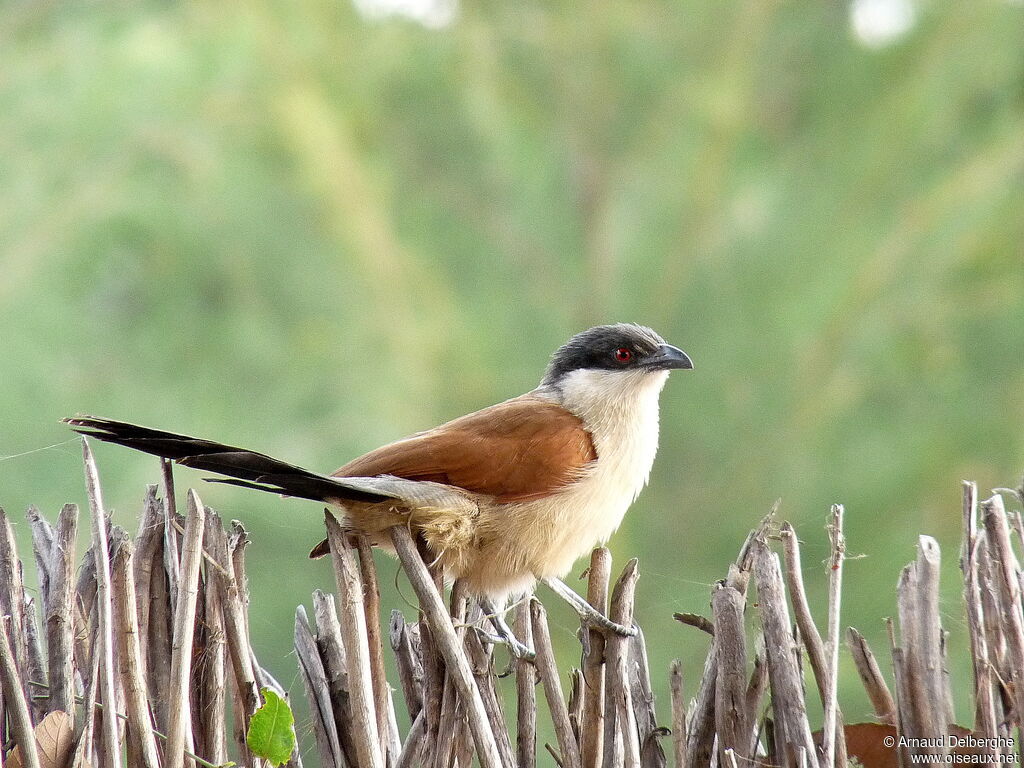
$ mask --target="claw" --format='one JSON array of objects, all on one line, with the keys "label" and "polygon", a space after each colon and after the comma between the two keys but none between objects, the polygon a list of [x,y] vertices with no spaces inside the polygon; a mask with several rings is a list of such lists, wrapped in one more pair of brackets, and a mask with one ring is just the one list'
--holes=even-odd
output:
[{"label": "claw", "polygon": [[626,626],[612,621],[597,610],[561,580],[554,578],[544,578],[543,582],[574,609],[586,625],[607,633],[612,633],[625,637],[635,637],[638,633],[636,626]]},{"label": "claw", "polygon": [[497,633],[493,636],[481,630],[482,636],[494,644],[501,644],[507,646],[511,654],[517,659],[532,661],[537,657],[535,651],[516,639],[512,630],[505,621],[502,612],[497,610],[492,602],[481,598],[478,602]]}]

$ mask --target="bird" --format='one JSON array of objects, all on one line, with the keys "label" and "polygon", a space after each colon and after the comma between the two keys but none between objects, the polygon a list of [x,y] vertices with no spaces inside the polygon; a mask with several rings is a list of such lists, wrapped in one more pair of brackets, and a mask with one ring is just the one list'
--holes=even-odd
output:
[{"label": "bird", "polygon": [[[420,539],[447,581],[462,580],[468,592],[490,605],[501,605],[532,590],[540,579],[599,625],[629,634],[590,609],[586,602],[561,581],[579,558],[608,540],[648,481],[658,447],[660,394],[672,369],[693,369],[691,358],[648,327],[627,322],[592,327],[575,335],[553,353],[538,386],[528,392],[378,448],[352,460],[325,476],[250,450],[104,418],[80,416],[64,419],[79,433],[226,476],[215,481],[323,502],[340,511],[347,530],[367,536],[374,545],[391,550],[390,528],[407,525]],[[329,554],[327,540],[312,549],[311,558]]]}]

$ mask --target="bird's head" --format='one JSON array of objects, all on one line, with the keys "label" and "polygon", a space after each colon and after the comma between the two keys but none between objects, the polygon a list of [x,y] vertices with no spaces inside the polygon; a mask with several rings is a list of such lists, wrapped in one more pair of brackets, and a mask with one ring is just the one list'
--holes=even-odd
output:
[{"label": "bird's head", "polygon": [[638,325],[621,323],[593,327],[574,336],[554,353],[540,386],[551,389],[568,396],[589,392],[595,396],[602,394],[609,397],[624,396],[634,393],[660,391],[670,371],[674,369],[692,369],[693,365],[689,357],[682,350],[666,343],[664,339],[650,328]]}]

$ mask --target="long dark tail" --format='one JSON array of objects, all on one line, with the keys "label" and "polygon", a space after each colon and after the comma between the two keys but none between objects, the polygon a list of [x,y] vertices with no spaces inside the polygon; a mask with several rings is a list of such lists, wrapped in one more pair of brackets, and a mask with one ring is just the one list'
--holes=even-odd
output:
[{"label": "long dark tail", "polygon": [[231,479],[207,479],[213,482],[221,482],[283,495],[321,501],[332,499],[371,502],[384,501],[394,496],[351,487],[351,481],[321,475],[278,460],[264,454],[215,442],[148,428],[119,421],[87,416],[64,419],[77,433],[168,459],[185,466],[218,473]]}]

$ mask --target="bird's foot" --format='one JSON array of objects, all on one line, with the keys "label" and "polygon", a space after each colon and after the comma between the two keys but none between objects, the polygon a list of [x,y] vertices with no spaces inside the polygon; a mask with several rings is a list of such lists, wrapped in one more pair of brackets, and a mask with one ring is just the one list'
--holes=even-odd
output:
[{"label": "bird's foot", "polygon": [[556,594],[568,603],[577,613],[585,624],[606,633],[611,633],[625,637],[635,637],[638,632],[635,626],[627,626],[614,622],[597,610],[561,580],[556,578],[546,578],[541,580]]},{"label": "bird's foot", "polygon": [[518,640],[505,620],[502,612],[497,610],[492,602],[481,598],[480,605],[495,630],[495,635],[478,628],[477,630],[485,640],[496,645],[505,645],[514,658],[523,660],[532,661],[536,658],[536,652]]}]

